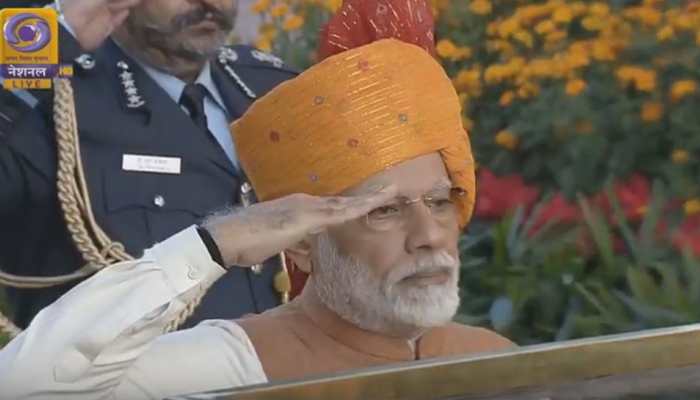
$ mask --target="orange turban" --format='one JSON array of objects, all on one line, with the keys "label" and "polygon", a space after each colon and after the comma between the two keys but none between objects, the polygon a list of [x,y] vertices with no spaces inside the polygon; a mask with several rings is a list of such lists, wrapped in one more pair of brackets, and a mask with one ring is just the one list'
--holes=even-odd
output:
[{"label": "orange turban", "polygon": [[465,194],[456,199],[460,213],[459,224],[464,227],[471,217],[475,196],[474,164],[468,137],[462,126],[460,102],[450,80],[438,62],[423,48],[393,39],[384,39],[328,57],[295,78],[280,85],[252,105],[245,115],[232,125],[232,132],[240,161],[261,201],[269,200],[295,193],[306,193],[320,196],[337,194],[394,165],[434,152],[440,152],[454,186],[463,189]]}]

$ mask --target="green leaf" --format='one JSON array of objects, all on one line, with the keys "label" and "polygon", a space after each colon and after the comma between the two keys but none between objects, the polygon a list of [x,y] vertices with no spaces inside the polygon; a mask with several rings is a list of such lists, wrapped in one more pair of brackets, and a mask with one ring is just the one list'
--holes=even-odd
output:
[{"label": "green leaf", "polygon": [[608,184],[606,190],[606,195],[612,206],[613,215],[619,226],[621,233],[626,244],[634,258],[637,262],[641,262],[645,258],[639,245],[638,245],[636,236],[633,232],[619,202],[613,190],[612,185]]},{"label": "green leaf", "polygon": [[610,231],[608,227],[599,214],[592,210],[584,196],[578,195],[578,202],[583,213],[585,222],[589,229],[597,246],[600,255],[604,265],[609,273],[614,273],[614,269],[616,268],[615,258],[612,245],[612,241]]},{"label": "green leaf", "polygon": [[640,300],[654,302],[659,298],[658,288],[653,279],[645,269],[632,267],[631,266],[626,268],[626,272],[627,282],[633,295]]},{"label": "green leaf", "polygon": [[649,251],[655,247],[655,235],[661,211],[662,211],[664,202],[663,198],[664,188],[660,182],[655,181],[652,186],[652,202],[648,209],[640,229],[640,249],[650,249],[644,255],[644,260],[647,260],[652,258],[652,257]]}]

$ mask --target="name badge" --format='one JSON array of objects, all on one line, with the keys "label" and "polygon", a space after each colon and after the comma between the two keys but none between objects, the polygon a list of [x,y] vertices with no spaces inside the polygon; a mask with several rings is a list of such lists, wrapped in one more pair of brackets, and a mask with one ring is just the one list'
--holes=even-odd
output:
[{"label": "name badge", "polygon": [[124,154],[122,162],[122,170],[127,171],[146,172],[168,174],[181,174],[181,158],[177,157],[168,157],[150,156],[142,155]]}]

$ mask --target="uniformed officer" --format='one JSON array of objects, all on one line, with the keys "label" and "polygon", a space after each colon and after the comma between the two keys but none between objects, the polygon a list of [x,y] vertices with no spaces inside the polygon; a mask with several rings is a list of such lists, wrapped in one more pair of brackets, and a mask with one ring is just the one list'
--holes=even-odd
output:
[{"label": "uniformed officer", "polygon": [[[229,123],[241,116],[254,100],[295,74],[277,58],[246,46],[223,46],[233,26],[237,3],[233,0],[63,0],[54,4],[61,16],[60,61],[74,64],[73,86],[82,166],[94,221],[111,240],[123,244],[128,254],[138,257],[144,249],[190,225],[195,224],[214,211],[239,203],[244,176],[237,165],[234,145],[228,130]],[[56,193],[57,155],[52,91],[6,92],[0,93],[0,266],[11,274],[31,276],[65,275],[79,269],[85,262],[69,231]],[[279,267],[269,266],[257,270],[234,268],[211,289],[186,325],[210,318],[233,318],[279,305],[280,296],[271,283]],[[68,290],[73,283],[45,289],[7,289],[16,324],[25,328],[36,313]]]}]

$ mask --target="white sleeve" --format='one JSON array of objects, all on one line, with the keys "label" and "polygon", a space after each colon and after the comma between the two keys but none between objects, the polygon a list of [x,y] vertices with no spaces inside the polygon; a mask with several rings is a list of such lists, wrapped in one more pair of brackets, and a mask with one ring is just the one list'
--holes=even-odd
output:
[{"label": "white sleeve", "polygon": [[[191,330],[162,336],[167,324],[184,309],[188,301],[211,286],[226,271],[212,260],[195,227],[191,227],[146,251],[141,259],[108,267],[77,286],[39,313],[28,328],[0,352],[0,399],[59,399],[63,400],[112,399],[142,399],[159,398],[162,393],[173,395],[172,388],[185,393],[262,382],[265,377],[254,349],[242,329],[234,323],[223,321],[201,324]],[[177,383],[173,388],[161,387],[169,383]],[[161,379],[152,379],[160,374]]]}]

